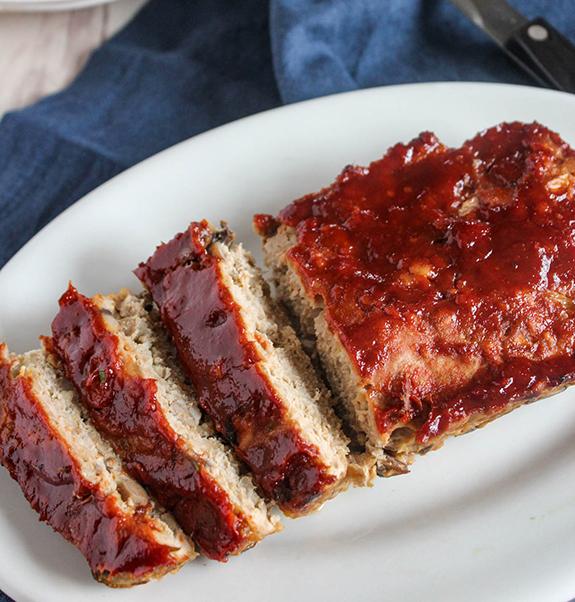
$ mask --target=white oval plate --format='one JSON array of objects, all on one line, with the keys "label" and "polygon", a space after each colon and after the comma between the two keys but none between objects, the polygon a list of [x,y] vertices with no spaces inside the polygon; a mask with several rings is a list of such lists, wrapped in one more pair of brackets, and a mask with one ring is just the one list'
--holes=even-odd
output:
[{"label": "white oval plate", "polygon": [[33,1],[25,0],[5,0],[0,2],[0,12],[54,12],[59,11],[72,10],[115,2],[118,0],[37,0]]},{"label": "white oval plate", "polygon": [[[38,520],[5,470],[0,469],[0,587],[20,602],[120,600],[137,602],[192,599],[243,602],[258,600],[290,601],[348,600],[455,601],[565,601],[575,596],[575,409],[574,390],[524,408],[475,433],[448,442],[443,449],[418,460],[409,475],[378,481],[375,488],[349,491],[328,503],[319,514],[294,521],[284,520],[286,531],[269,538],[249,552],[222,565],[201,558],[160,582],[125,591],[114,591],[93,582],[81,554]],[[251,230],[251,216],[257,212],[275,212],[295,198],[329,184],[346,164],[375,161],[396,141],[408,141],[425,129],[435,131],[443,142],[457,146],[480,130],[506,120],[541,121],[575,145],[575,96],[532,88],[482,84],[428,84],[383,88],[345,94],[285,107],[233,123],[185,142],[146,161],[99,188],[56,219],[17,254],[0,273],[0,337],[16,352],[36,347],[38,335],[47,333],[69,279],[85,294],[116,292],[122,286],[141,288],[131,270],[193,219],[227,220],[242,241],[261,258],[258,241]]]}]

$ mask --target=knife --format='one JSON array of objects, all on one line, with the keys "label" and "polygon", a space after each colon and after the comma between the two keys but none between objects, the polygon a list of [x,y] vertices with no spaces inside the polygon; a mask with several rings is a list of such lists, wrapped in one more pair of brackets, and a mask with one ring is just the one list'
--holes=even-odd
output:
[{"label": "knife", "polygon": [[458,8],[515,60],[519,65],[542,85],[575,94],[575,46],[554,28],[543,18],[528,19],[505,0],[449,0]]}]

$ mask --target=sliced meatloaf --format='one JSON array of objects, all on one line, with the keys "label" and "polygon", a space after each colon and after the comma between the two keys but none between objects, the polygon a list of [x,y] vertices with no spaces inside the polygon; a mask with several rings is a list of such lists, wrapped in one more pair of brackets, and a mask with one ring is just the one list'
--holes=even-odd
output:
[{"label": "sliced meatloaf", "polygon": [[409,144],[398,144],[370,167],[348,167],[330,187],[291,203],[277,217],[256,215],[255,227],[262,236],[270,274],[280,298],[299,325],[302,335],[313,339],[334,393],[343,400],[342,412],[360,434],[382,475],[405,471],[415,456],[441,446],[447,436],[465,433],[529,401],[553,393],[573,381],[575,371],[575,152],[557,135],[539,124],[511,123],[494,126],[454,150],[443,145],[433,134],[425,133]]},{"label": "sliced meatloaf", "polygon": [[217,438],[211,424],[205,421],[194,394],[177,364],[175,352],[148,295],[135,296],[125,289],[116,295],[87,298],[71,286],[60,300],[60,312],[53,321],[51,345],[64,362],[68,376],[75,386],[96,428],[112,445],[129,473],[140,481],[175,517],[185,532],[192,536],[205,556],[223,561],[231,554],[238,554],[280,528],[277,517],[270,515],[265,502],[257,493],[250,477],[243,473],[231,450]]},{"label": "sliced meatloaf", "polygon": [[200,404],[211,417],[218,431],[227,438],[240,458],[247,464],[264,492],[292,517],[305,514],[348,486],[348,448],[339,423],[331,409],[328,392],[315,375],[309,360],[285,317],[271,301],[268,288],[252,258],[240,245],[231,245],[231,233],[225,229],[217,232],[208,222],[195,223],[168,243],[161,245],[147,262],[140,265],[136,273],[157,303],[164,323],[170,331],[181,361],[197,392]]},{"label": "sliced meatloaf", "polygon": [[86,557],[95,579],[113,587],[126,587],[146,582],[177,570],[189,559],[196,556],[193,547],[170,515],[152,501],[142,487],[122,470],[119,458],[88,421],[72,385],[64,376],[64,370],[56,358],[42,349],[21,356],[9,355],[5,344],[0,346],[0,460],[20,486],[27,500],[40,517],[79,549]]}]

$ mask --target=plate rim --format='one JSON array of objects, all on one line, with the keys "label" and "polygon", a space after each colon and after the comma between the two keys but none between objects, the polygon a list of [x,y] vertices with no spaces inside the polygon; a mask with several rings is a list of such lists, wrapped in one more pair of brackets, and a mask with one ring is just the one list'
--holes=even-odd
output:
[{"label": "plate rim", "polygon": [[51,12],[60,12],[70,10],[74,10],[102,5],[120,1],[118,0],[26,0],[2,0],[0,3],[0,12],[12,13]]},{"label": "plate rim", "polygon": [[[82,211],[82,203],[101,194],[104,187],[109,187],[113,181],[115,186],[123,186],[123,179],[133,178],[137,171],[146,169],[151,161],[156,162],[161,155],[167,160],[170,153],[180,153],[183,146],[192,143],[201,144],[201,140],[225,129],[233,132],[232,128],[241,127],[250,120],[260,119],[265,115],[287,111],[299,110],[299,107],[313,103],[320,103],[350,95],[372,94],[385,89],[393,94],[393,90],[417,87],[465,87],[486,86],[501,89],[505,88],[537,90],[536,94],[564,94],[573,100],[569,102],[575,102],[575,97],[564,93],[518,85],[475,82],[433,82],[425,83],[403,84],[398,86],[390,86],[347,92],[327,97],[312,99],[292,105],[283,106],[235,121],[183,141],[149,158],[135,166],[123,172],[100,186],[78,201],[46,226],[17,253],[9,261],[0,272],[0,281],[6,272],[6,267],[14,265],[17,258],[22,256],[25,251],[41,233],[50,229],[57,220],[68,219],[61,216]],[[18,599],[33,599],[26,596],[21,592],[13,595],[18,595]],[[96,595],[101,592],[98,589]],[[14,268],[10,267],[9,271]]]}]

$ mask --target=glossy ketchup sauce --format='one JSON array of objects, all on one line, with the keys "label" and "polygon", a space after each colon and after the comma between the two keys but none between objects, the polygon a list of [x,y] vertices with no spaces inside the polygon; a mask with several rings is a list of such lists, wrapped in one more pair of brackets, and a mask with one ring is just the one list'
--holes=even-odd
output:
[{"label": "glossy ketchup sauce", "polygon": [[36,398],[31,378],[10,376],[10,363],[0,363],[0,460],[22,489],[27,500],[40,517],[68,540],[79,548],[86,558],[96,578],[105,575],[112,578],[118,574],[127,573],[134,579],[144,577],[158,567],[175,566],[171,547],[154,542],[154,525],[145,508],[128,518],[113,498],[98,490],[98,486],[83,477],[81,469]]},{"label": "glossy ketchup sauce", "polygon": [[281,227],[295,228],[297,242],[288,252],[289,261],[301,278],[310,297],[322,300],[325,318],[347,352],[365,388],[382,437],[403,424],[417,425],[416,439],[422,444],[453,429],[473,414],[498,414],[515,401],[544,394],[575,378],[575,250],[575,152],[555,134],[539,124],[512,123],[489,129],[457,149],[445,148],[433,134],[425,133],[409,144],[394,146],[383,159],[366,167],[347,167],[332,186],[291,203],[276,217],[256,216],[256,229],[270,237]]},{"label": "glossy ketchup sauce", "polygon": [[258,351],[248,337],[239,310],[222,280],[219,257],[207,251],[215,235],[206,222],[192,224],[189,229],[158,249],[150,259],[139,267],[136,273],[159,306],[163,322],[171,333],[181,361],[193,383],[201,405],[213,420],[216,427],[234,447],[237,454],[249,467],[256,481],[267,495],[276,501],[285,513],[298,515],[336,480],[318,458],[318,451],[304,442],[287,416],[283,404],[259,365]]},{"label": "glossy ketchup sauce", "polygon": [[70,379],[77,388],[95,426],[112,445],[123,461],[125,469],[135,478],[145,485],[164,507],[171,511],[185,532],[192,536],[205,555],[223,561],[229,554],[238,552],[251,543],[244,519],[237,515],[228,496],[201,466],[201,461],[195,462],[164,416],[156,398],[157,386],[156,380],[139,376],[134,366],[126,365],[118,337],[109,330],[99,309],[91,300],[80,294],[71,285],[60,301],[60,311],[53,322],[51,344],[64,361]]}]

